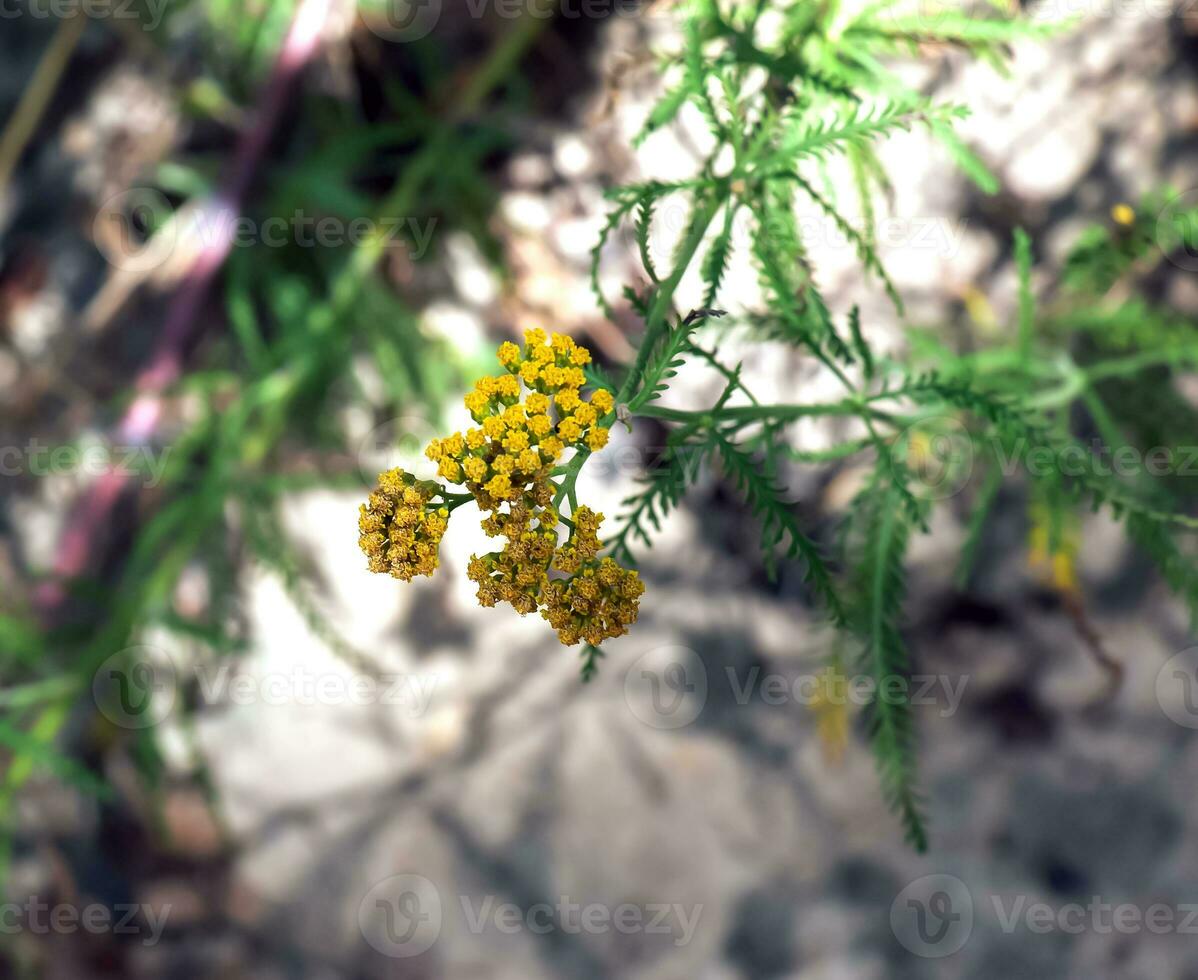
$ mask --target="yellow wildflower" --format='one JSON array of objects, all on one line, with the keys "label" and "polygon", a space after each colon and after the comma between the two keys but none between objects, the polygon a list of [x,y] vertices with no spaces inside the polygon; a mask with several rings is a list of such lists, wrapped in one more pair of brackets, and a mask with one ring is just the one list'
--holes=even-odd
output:
[{"label": "yellow wildflower", "polygon": [[511,491],[511,484],[509,476],[502,473],[498,473],[486,484],[485,489],[489,494],[497,499],[502,500],[506,499]]},{"label": "yellow wildflower", "polygon": [[380,475],[375,489],[360,510],[359,523],[359,546],[367,557],[369,571],[387,574],[408,582],[417,575],[431,575],[438,564],[437,552],[447,524],[449,510],[432,506],[431,500],[439,488],[433,483],[417,483],[415,477],[399,469],[393,469]]},{"label": "yellow wildflower", "polygon": [[[486,607],[505,601],[523,615],[539,610],[565,643],[595,642],[624,633],[636,618],[643,587],[636,572],[621,567],[611,557],[599,558],[603,547],[598,531],[602,516],[581,505],[570,512],[570,533],[563,545],[558,538],[562,517],[552,503],[561,489],[550,473],[568,446],[600,450],[610,434],[597,423],[615,407],[610,391],[596,390],[588,403],[580,397],[591,353],[567,335],[555,333],[547,340],[543,330],[526,330],[524,348],[505,341],[496,354],[508,374],[480,377],[464,402],[478,426],[431,441],[425,452],[445,479],[466,485],[484,516],[481,525],[489,536],[507,539],[502,550],[471,558],[466,574],[477,584],[477,600]],[[448,523],[449,509],[432,504],[439,487],[396,470],[384,473],[359,518],[360,543],[372,569],[406,579],[431,572],[437,566],[437,550]]]},{"label": "yellow wildflower", "polygon": [[597,452],[603,449],[607,444],[609,440],[610,430],[602,427],[594,427],[587,435],[586,442],[589,449],[593,452]]},{"label": "yellow wildflower", "polygon": [[505,435],[502,441],[503,448],[509,452],[519,453],[528,448],[529,444],[529,436],[527,431],[520,429],[511,429]]},{"label": "yellow wildflower", "polygon": [[576,388],[571,387],[563,389],[556,394],[554,401],[563,412],[571,412],[574,408],[580,404],[579,394]]},{"label": "yellow wildflower", "polygon": [[582,437],[582,430],[577,421],[572,417],[566,417],[560,421],[557,427],[557,432],[564,442],[569,443],[577,442]]},{"label": "yellow wildflower", "polygon": [[501,364],[510,368],[517,364],[520,358],[520,348],[514,343],[508,341],[501,344],[497,352],[497,356]]},{"label": "yellow wildflower", "polygon": [[504,375],[496,380],[495,390],[498,395],[504,399],[514,399],[519,397],[520,391],[520,382],[514,375]]},{"label": "yellow wildflower", "polygon": [[469,457],[462,463],[462,467],[468,480],[476,483],[482,481],[488,472],[488,468],[486,463],[481,457]]},{"label": "yellow wildflower", "polygon": [[476,390],[467,394],[464,399],[465,406],[477,422],[487,409],[490,401],[490,396],[481,391]]}]

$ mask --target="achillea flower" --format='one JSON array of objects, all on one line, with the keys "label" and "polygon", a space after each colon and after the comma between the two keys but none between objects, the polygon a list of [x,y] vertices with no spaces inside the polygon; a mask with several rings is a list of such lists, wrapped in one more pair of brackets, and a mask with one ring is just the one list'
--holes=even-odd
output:
[{"label": "achillea flower", "polygon": [[563,645],[572,645],[582,641],[598,646],[604,639],[625,634],[638,617],[640,597],[645,590],[637,572],[622,568],[610,556],[600,560],[586,563],[581,570],[569,579],[549,581],[544,590],[542,615],[558,633]]},{"label": "achillea flower", "polygon": [[380,474],[376,489],[360,509],[359,526],[359,545],[368,559],[368,567],[372,572],[387,573],[407,582],[417,575],[431,575],[438,565],[438,548],[447,526],[449,510],[430,503],[440,488],[437,484],[419,480],[398,468]]},{"label": "achillea flower", "polygon": [[563,579],[551,579],[546,583],[542,597],[544,604],[542,615],[557,631],[562,644],[571,645],[583,641],[597,645],[605,638],[623,635],[637,618],[640,597],[644,589],[637,572],[622,568],[610,557],[599,560],[595,557],[603,546],[597,532],[604,517],[584,505],[576,509],[572,516],[573,529],[566,543],[553,556],[552,569],[569,576]]},{"label": "achillea flower", "polygon": [[602,546],[597,532],[604,515],[592,511],[589,507],[582,505],[575,510],[572,516],[574,527],[565,544],[554,557],[553,566],[555,570],[571,575],[577,572],[585,562],[593,560]]},{"label": "achillea flower", "polygon": [[[603,545],[597,533],[603,517],[584,505],[575,508],[566,522],[552,504],[561,489],[552,479],[553,468],[568,449],[597,451],[607,444],[614,397],[600,388],[587,401],[582,394],[591,353],[565,335],[528,330],[523,347],[506,341],[496,353],[507,373],[480,378],[464,401],[477,427],[431,441],[425,451],[445,480],[465,486],[470,495],[446,496],[444,489],[396,470],[381,475],[379,486],[362,509],[360,542],[373,571],[387,572],[406,580],[418,574],[430,574],[437,565],[437,550],[452,508],[471,498],[486,515],[481,524],[489,536],[506,539],[501,550],[470,558],[467,571],[483,607],[506,601],[522,615],[539,610],[567,645],[584,641],[595,644],[626,632],[636,619],[643,586],[636,572],[620,567],[611,557],[599,558]],[[435,506],[431,501],[439,493],[451,506]],[[563,522],[571,529],[563,544],[559,540]]]},{"label": "achillea flower", "polygon": [[609,439],[610,430],[605,428],[595,427],[589,432],[586,438],[586,442],[589,449],[594,452],[602,450],[606,445]]},{"label": "achillea flower", "polygon": [[510,367],[519,361],[520,351],[519,346],[509,341],[501,344],[497,352],[497,356],[501,364],[507,367]]}]

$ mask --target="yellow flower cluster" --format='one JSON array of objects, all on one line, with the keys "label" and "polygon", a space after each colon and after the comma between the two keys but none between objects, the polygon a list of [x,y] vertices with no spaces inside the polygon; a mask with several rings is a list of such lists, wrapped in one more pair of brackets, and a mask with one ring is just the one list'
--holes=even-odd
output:
[{"label": "yellow flower cluster", "polygon": [[534,499],[531,506],[523,501],[513,506],[507,515],[489,517],[482,526],[490,533],[507,537],[508,543],[501,552],[472,557],[467,575],[479,585],[478,597],[481,604],[488,607],[505,600],[523,615],[540,608],[542,616],[556,629],[563,644],[572,645],[584,640],[597,645],[605,639],[625,634],[637,617],[640,597],[645,589],[637,572],[624,569],[611,558],[596,558],[602,545],[597,532],[603,516],[582,505],[572,513],[573,529],[565,545],[558,547],[557,515],[550,504],[538,505]]},{"label": "yellow flower cluster", "polygon": [[[643,586],[637,574],[598,554],[603,547],[597,532],[603,516],[581,505],[565,521],[552,504],[559,487],[553,480],[554,469],[567,449],[598,451],[607,444],[614,404],[612,393],[602,388],[583,398],[590,352],[567,336],[529,329],[522,348],[511,342],[500,345],[498,359],[508,373],[480,379],[464,401],[478,427],[433,440],[425,451],[445,480],[464,485],[486,516],[481,525],[490,536],[507,539],[502,550],[471,558],[467,571],[483,607],[506,601],[522,615],[539,610],[565,644],[594,643],[625,633],[636,619]],[[401,577],[430,573],[436,565],[436,547],[444,531],[448,510],[428,504],[438,483],[418,484],[398,470],[380,477],[380,487],[362,510],[360,541],[374,571],[388,571]],[[565,544],[559,547],[559,524],[571,527]],[[411,535],[396,528],[413,528]]]},{"label": "yellow flower cluster", "polygon": [[430,503],[438,490],[438,485],[428,481],[417,481],[414,476],[398,468],[380,474],[377,486],[360,510],[359,523],[359,545],[367,557],[370,571],[390,574],[407,582],[417,575],[431,575],[438,564],[438,549],[448,523],[449,509]]},{"label": "yellow flower cluster", "polygon": [[482,607],[492,607],[500,601],[507,601],[522,615],[536,611],[558,541],[558,514],[552,506],[553,484],[546,479],[537,481],[519,501],[510,504],[506,512],[495,511],[482,521],[482,527],[490,536],[507,538],[507,545],[499,552],[493,552],[482,557],[472,556],[467,572],[469,578],[478,585],[477,596]]},{"label": "yellow flower cluster", "polygon": [[[599,450],[607,444],[609,429],[598,423],[615,407],[610,391],[597,390],[588,402],[579,394],[586,381],[583,366],[591,361],[590,352],[567,336],[554,333],[547,343],[543,330],[526,331],[524,350],[509,341],[499,347],[498,357],[508,374],[481,377],[464,401],[478,427],[430,442],[425,454],[438,464],[439,475],[454,483],[464,483],[485,510],[505,501],[515,501],[557,464],[567,448]],[[525,388],[528,396],[520,401]]]},{"label": "yellow flower cluster", "polygon": [[604,517],[581,505],[572,515],[574,528],[566,544],[554,557],[553,568],[569,575],[567,579],[550,579],[545,585],[542,597],[545,604],[542,615],[558,633],[563,644],[570,645],[583,641],[598,646],[605,638],[623,635],[637,618],[640,599],[645,589],[636,571],[625,569],[609,557],[596,559],[601,545],[597,530]]}]

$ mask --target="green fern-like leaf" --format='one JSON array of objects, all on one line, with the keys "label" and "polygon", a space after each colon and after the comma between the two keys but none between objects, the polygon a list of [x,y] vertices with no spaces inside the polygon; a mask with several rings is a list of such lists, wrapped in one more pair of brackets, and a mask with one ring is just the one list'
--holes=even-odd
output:
[{"label": "green fern-like leaf", "polygon": [[791,505],[782,499],[783,491],[770,477],[760,471],[751,457],[739,447],[717,431],[712,434],[713,443],[726,471],[746,497],[751,509],[761,524],[761,547],[767,570],[772,577],[776,570],[776,552],[780,547],[788,557],[802,559],[806,564],[806,581],[825,604],[833,621],[839,625],[846,623],[846,611],[820,549],[805,535],[795,519]]},{"label": "green fern-like leaf", "polygon": [[899,816],[910,844],[920,852],[928,848],[922,799],[916,787],[915,730],[912,707],[905,695],[899,696],[909,675],[908,655],[899,625],[905,592],[903,563],[913,523],[907,505],[908,495],[902,494],[894,477],[897,460],[880,460],[874,478],[863,492],[858,512],[865,520],[859,532],[863,543],[862,557],[855,571],[861,608],[859,629],[864,643],[860,670],[873,681],[874,696],[866,711],[866,721],[883,792],[889,806]]}]

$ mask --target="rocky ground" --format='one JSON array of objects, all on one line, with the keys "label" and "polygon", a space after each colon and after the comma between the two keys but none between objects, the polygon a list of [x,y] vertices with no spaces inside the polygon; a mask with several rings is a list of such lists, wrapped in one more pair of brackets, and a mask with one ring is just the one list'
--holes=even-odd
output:
[{"label": "rocky ground", "polygon": [[[539,622],[476,607],[460,558],[476,549],[482,532],[454,524],[437,578],[406,587],[366,574],[356,544],[356,495],[316,490],[290,499],[284,524],[313,570],[313,601],[347,641],[376,657],[384,676],[360,685],[274,575],[249,570],[242,602],[254,645],[231,675],[168,637],[146,636],[183,678],[198,673],[205,700],[198,713],[168,712],[159,727],[162,746],[181,775],[202,755],[218,801],[216,822],[197,788],[181,779],[156,830],[43,785],[25,800],[25,820],[77,852],[64,860],[120,887],[110,898],[167,913],[160,942],[135,934],[115,954],[69,936],[55,937],[62,976],[97,974],[114,955],[124,976],[370,977],[887,978],[1198,978],[1198,948],[1186,903],[1198,902],[1198,836],[1189,804],[1198,774],[1198,716],[1158,697],[1157,678],[1190,643],[1184,614],[1100,518],[1088,525],[1082,572],[1094,625],[1127,674],[1114,699],[1070,618],[1025,572],[1018,487],[1004,496],[971,592],[957,593],[949,577],[961,529],[947,515],[913,552],[908,637],[928,686],[920,712],[923,781],[934,820],[931,852],[910,853],[880,798],[867,746],[854,734],[840,762],[829,759],[802,693],[834,640],[800,601],[796,571],[770,587],[744,542],[748,518],[719,488],[705,484],[668,522],[643,568],[650,595],[634,633],[610,644],[597,680],[580,686],[577,661]],[[975,292],[988,296],[1001,324],[1012,305],[1009,229],[1023,223],[1042,246],[1042,285],[1078,228],[1162,182],[1184,189],[1196,158],[1193,41],[1182,18],[1122,7],[1088,14],[1070,35],[1018,48],[1010,78],[945,56],[923,70],[922,83],[976,108],[966,133],[1004,182],[997,198],[978,196],[919,135],[886,147],[896,185],[889,267],[917,321],[952,321]],[[614,113],[599,95],[579,97],[568,121],[538,124],[505,176],[506,249],[522,283],[502,315],[515,323],[592,323],[585,254],[602,219],[601,187],[634,174],[676,178],[694,157],[688,132],[663,133],[635,158],[620,153],[646,104],[634,67]],[[898,344],[898,329],[881,296],[860,281],[851,251],[830,239],[815,250],[828,292],[839,305],[862,302],[876,340]],[[465,244],[454,267],[456,295],[429,313],[446,330],[486,331],[494,303]],[[598,58],[609,77],[663,27],[648,20],[608,24]],[[762,393],[790,393],[807,366],[759,356],[745,370]],[[628,467],[608,466],[591,475],[579,494],[611,513],[630,484]],[[45,891],[58,859],[30,851],[15,868],[14,893]],[[633,254],[615,256],[605,273],[617,285],[633,268]],[[21,535],[54,521],[32,504]],[[622,336],[595,331],[610,356],[621,354]],[[699,379],[671,397],[701,399],[709,382]],[[751,289],[751,272],[738,268],[727,290]],[[119,758],[110,765],[118,786],[129,781]],[[619,435],[611,453],[647,437]]]}]

